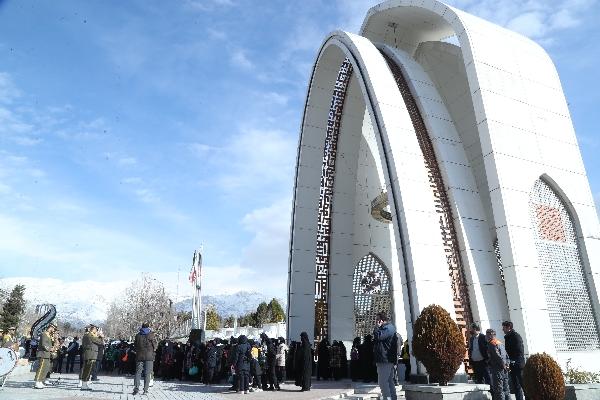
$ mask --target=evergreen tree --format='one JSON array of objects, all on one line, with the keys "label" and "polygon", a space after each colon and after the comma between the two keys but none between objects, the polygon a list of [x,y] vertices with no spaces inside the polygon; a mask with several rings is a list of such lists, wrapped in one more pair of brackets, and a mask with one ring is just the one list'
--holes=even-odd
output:
[{"label": "evergreen tree", "polygon": [[221,318],[218,314],[214,308],[209,308],[206,313],[206,329],[209,330],[217,330],[220,328],[221,322]]},{"label": "evergreen tree", "polygon": [[7,329],[10,327],[17,327],[25,310],[25,302],[24,297],[25,285],[16,285],[11,292],[8,298],[4,304],[2,310],[0,317],[0,328]]},{"label": "evergreen tree", "polygon": [[281,322],[285,320],[285,313],[281,305],[278,301],[277,299],[273,298],[268,305],[268,307],[270,318],[269,322],[273,323],[277,322]]},{"label": "evergreen tree", "polygon": [[255,327],[261,328],[264,324],[269,322],[271,318],[270,317],[270,312],[269,307],[266,302],[261,302],[257,308],[255,321],[256,323]]},{"label": "evergreen tree", "polygon": [[230,316],[226,318],[225,317],[224,323],[224,327],[227,328],[233,328],[235,323],[235,318],[234,316]]}]

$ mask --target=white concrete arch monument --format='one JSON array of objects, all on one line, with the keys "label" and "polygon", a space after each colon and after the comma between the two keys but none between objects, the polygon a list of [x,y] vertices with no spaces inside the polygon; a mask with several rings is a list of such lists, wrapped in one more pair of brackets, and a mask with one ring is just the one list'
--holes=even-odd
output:
[{"label": "white concrete arch monument", "polygon": [[331,33],[321,46],[310,80],[298,149],[290,245],[288,293],[288,336],[295,341],[304,330],[318,340],[327,334],[332,339],[351,341],[355,332],[363,332],[365,323],[355,312],[356,290],[379,290],[371,283],[352,287],[355,268],[368,256],[377,261],[378,276],[390,277],[391,316],[403,337],[412,337],[412,324],[423,308],[433,303],[443,306],[462,327],[473,321],[501,332],[501,321],[510,319],[523,337],[527,354],[544,351],[555,355],[563,365],[569,357],[582,367],[593,367],[594,360],[600,356],[598,287],[600,283],[600,230],[592,195],[556,69],[544,50],[529,39],[434,0],[413,1],[393,0],[376,5],[368,12],[359,36],[340,31]]}]

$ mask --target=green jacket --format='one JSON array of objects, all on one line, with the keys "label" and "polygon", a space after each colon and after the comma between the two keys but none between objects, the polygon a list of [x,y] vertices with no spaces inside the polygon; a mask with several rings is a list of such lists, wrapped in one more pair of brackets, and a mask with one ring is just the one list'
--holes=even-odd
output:
[{"label": "green jacket", "polygon": [[41,359],[50,359],[51,355],[51,351],[53,344],[52,338],[46,330],[41,335],[40,342],[39,340],[37,351],[37,357]]},{"label": "green jacket", "polygon": [[83,359],[87,361],[88,360],[96,360],[98,355],[98,346],[104,345],[103,340],[97,336],[92,334],[88,332],[83,336],[82,343]]}]

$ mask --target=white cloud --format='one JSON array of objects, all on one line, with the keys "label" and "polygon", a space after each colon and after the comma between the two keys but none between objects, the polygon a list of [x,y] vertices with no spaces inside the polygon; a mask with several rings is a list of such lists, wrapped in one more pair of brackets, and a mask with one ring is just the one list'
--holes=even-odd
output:
[{"label": "white cloud", "polygon": [[245,229],[254,235],[248,246],[244,248],[241,265],[250,270],[258,272],[263,286],[268,294],[285,298],[288,267],[289,241],[292,201],[287,197],[281,199],[266,207],[255,209],[244,216],[242,224]]},{"label": "white cloud", "polygon": [[227,38],[228,37],[226,32],[224,31],[212,28],[208,27],[210,28],[207,28],[207,32],[210,37],[217,40],[226,40]]},{"label": "white cloud", "polygon": [[141,178],[139,177],[126,177],[121,180],[121,183],[131,185],[138,185],[142,183],[143,182]]},{"label": "white cloud", "polygon": [[[152,270],[177,263],[170,254],[138,237],[115,228],[105,227],[98,223],[91,224],[78,222],[70,212],[53,212],[51,219],[41,221],[34,217],[30,218],[0,214],[0,249],[5,263],[15,261],[15,267],[22,271],[29,271],[34,274],[40,271],[39,267],[44,267],[44,276],[58,276],[69,272],[69,279],[79,279],[84,276],[88,279],[101,280],[106,279],[107,271],[123,274],[129,271]],[[145,262],[140,265],[141,258]]]},{"label": "white cloud", "polygon": [[266,189],[272,190],[289,184],[291,191],[291,183],[293,176],[293,170],[295,162],[296,138],[282,131],[276,130],[263,130],[251,128],[243,131],[239,134],[231,137],[226,147],[218,155],[223,168],[222,172],[217,178],[218,185],[227,192],[256,192]]},{"label": "white cloud", "polygon": [[539,12],[530,12],[519,15],[508,22],[506,27],[511,30],[518,32],[528,37],[537,38],[543,37],[547,31],[548,26],[545,22],[545,16]]},{"label": "white cloud", "polygon": [[15,85],[11,77],[8,73],[4,72],[0,72],[0,103],[4,103],[6,104],[10,103],[17,98],[21,96],[21,92]]},{"label": "white cloud", "polygon": [[143,202],[148,203],[155,203],[159,201],[159,200],[158,196],[149,189],[147,188],[144,188],[140,189],[136,189],[134,192],[137,197]]},{"label": "white cloud", "polygon": [[266,102],[271,103],[278,105],[283,106],[287,105],[289,98],[289,97],[281,93],[275,92],[263,92],[261,93],[257,93],[257,95],[263,98]]},{"label": "white cloud", "polygon": [[1,182],[0,183],[0,194],[8,194],[12,193],[12,188],[8,185]]},{"label": "white cloud", "polygon": [[[550,2],[541,0],[446,0],[448,4],[470,13],[538,40],[549,41],[562,30],[578,26],[588,10],[597,3],[597,0],[559,0]],[[379,0],[338,0],[336,4],[340,15],[339,20],[340,28],[353,32],[358,32],[362,24],[367,10],[381,1]]]},{"label": "white cloud", "polygon": [[134,157],[122,157],[118,159],[117,163],[121,166],[129,166],[137,164],[137,159]]},{"label": "white cloud", "polygon": [[254,68],[254,64],[247,56],[245,50],[237,49],[231,52],[231,60],[232,64],[236,66],[246,70],[250,70]]},{"label": "white cloud", "polygon": [[207,12],[205,11],[212,11],[219,8],[226,7],[230,7],[235,6],[234,1],[230,0],[186,0],[185,5],[190,8],[197,11]]},{"label": "white cloud", "polygon": [[201,156],[205,156],[207,153],[218,150],[216,147],[212,146],[202,143],[192,143],[191,145],[190,143],[190,147],[197,155]]},{"label": "white cloud", "polygon": [[448,0],[449,4],[500,25],[517,31],[534,39],[547,43],[551,42],[560,31],[578,26],[591,7],[596,4],[597,0],[559,0],[551,2],[539,0],[485,0],[481,1],[463,0]]}]

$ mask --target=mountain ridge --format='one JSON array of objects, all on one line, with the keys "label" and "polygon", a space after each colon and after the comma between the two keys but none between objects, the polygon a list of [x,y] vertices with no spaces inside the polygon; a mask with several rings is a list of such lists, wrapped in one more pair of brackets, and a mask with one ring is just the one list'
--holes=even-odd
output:
[{"label": "mountain ridge", "polygon": [[[57,319],[63,323],[67,322],[77,329],[89,323],[99,324],[105,322],[108,310],[112,301],[118,298],[131,283],[130,281],[99,282],[95,281],[81,281],[69,282],[54,278],[28,278],[0,278],[0,287],[9,290],[17,284],[25,284],[25,299],[30,307],[34,307],[39,304],[55,304],[57,311]],[[241,291],[230,294],[208,295],[202,296],[203,309],[207,304],[212,305],[220,316],[227,317],[232,315],[241,316],[254,311],[261,302],[268,302],[273,298],[255,291]],[[175,311],[191,311],[192,296],[185,296],[174,303]]]}]

